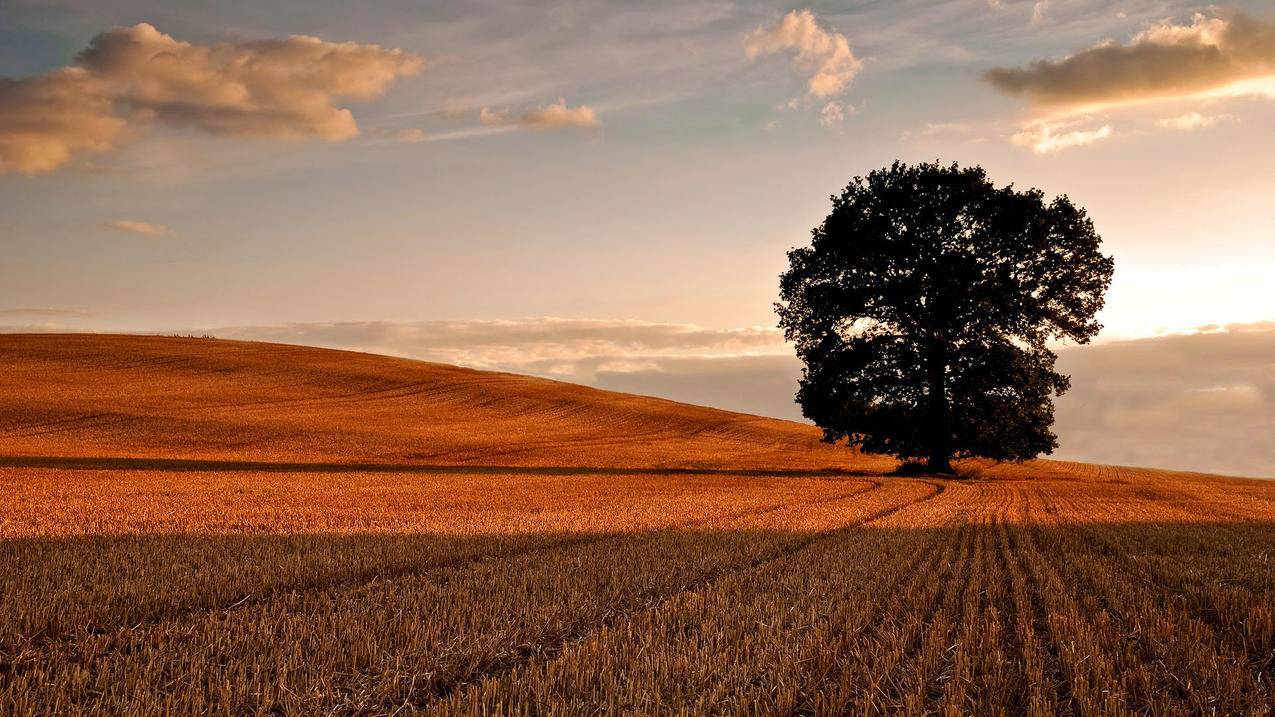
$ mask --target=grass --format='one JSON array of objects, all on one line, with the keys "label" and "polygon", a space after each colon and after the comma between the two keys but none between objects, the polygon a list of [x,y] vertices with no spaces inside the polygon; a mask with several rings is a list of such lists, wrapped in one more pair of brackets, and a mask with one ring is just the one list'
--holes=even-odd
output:
[{"label": "grass", "polygon": [[1051,461],[1019,465],[973,465],[963,481],[892,475],[894,465],[823,445],[810,427],[546,382],[346,353],[209,340],[105,337],[3,337],[0,424],[8,455],[0,460],[0,714],[917,714],[1271,714],[1275,660],[1275,486],[1268,482]]}]

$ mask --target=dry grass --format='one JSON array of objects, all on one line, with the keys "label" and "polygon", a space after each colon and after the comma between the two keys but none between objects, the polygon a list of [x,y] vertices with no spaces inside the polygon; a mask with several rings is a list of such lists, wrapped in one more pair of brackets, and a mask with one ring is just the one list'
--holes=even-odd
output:
[{"label": "dry grass", "polygon": [[255,343],[171,337],[35,336],[0,336],[0,437],[8,455],[169,457],[296,462],[373,462],[378,464],[736,468],[843,468],[855,463],[843,452],[818,443],[818,433],[808,426],[532,378],[357,353]]},{"label": "dry grass", "polygon": [[890,476],[893,465],[822,446],[810,427],[539,381],[346,353],[193,339],[88,337],[2,337],[0,501],[0,714],[997,714],[1271,714],[1275,660],[1275,484],[1257,481],[1057,462],[1012,466],[969,464],[967,481]]}]

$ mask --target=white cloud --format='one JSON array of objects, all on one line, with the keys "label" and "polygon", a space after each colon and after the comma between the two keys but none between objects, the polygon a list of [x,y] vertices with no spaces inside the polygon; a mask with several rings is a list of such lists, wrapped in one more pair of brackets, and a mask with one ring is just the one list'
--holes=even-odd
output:
[{"label": "white cloud", "polygon": [[534,129],[548,130],[570,128],[599,128],[601,124],[594,109],[586,105],[571,107],[567,105],[565,99],[559,98],[555,103],[528,110],[519,115],[514,115],[507,111],[494,110],[488,107],[481,108],[479,116],[481,123],[491,126],[516,126]]},{"label": "white cloud", "polygon": [[830,101],[824,105],[820,112],[820,124],[826,128],[835,129],[839,129],[842,125],[846,117],[855,113],[855,109],[852,105],[848,107],[837,101]]},{"label": "white cloud", "polygon": [[811,74],[807,81],[807,92],[814,98],[825,99],[841,95],[862,68],[862,61],[855,57],[845,36],[820,27],[814,13],[808,9],[790,12],[770,28],[759,27],[745,38],[745,51],[750,59],[790,50],[795,51],[794,62],[802,70]]},{"label": "white cloud", "polygon": [[162,224],[152,223],[143,221],[127,219],[118,219],[102,223],[103,227],[121,232],[152,237],[173,237],[177,234],[170,228]]},{"label": "white cloud", "polygon": [[1181,130],[1193,130],[1211,126],[1228,117],[1224,115],[1212,116],[1203,115],[1197,112],[1189,112],[1184,114],[1172,117],[1159,119],[1156,123],[1158,127]]},{"label": "white cloud", "polygon": [[1110,124],[1092,129],[1071,129],[1068,124],[1049,120],[1041,120],[1027,124],[1011,137],[1011,142],[1017,145],[1030,148],[1033,152],[1039,155],[1051,154],[1070,148],[1085,146],[1112,136],[1113,132]]},{"label": "white cloud", "polygon": [[77,154],[112,151],[155,123],[194,128],[217,136],[343,140],[359,134],[351,110],[334,105],[341,99],[370,100],[380,96],[397,78],[418,72],[424,65],[420,57],[395,49],[351,43],[334,43],[299,35],[283,39],[201,45],[178,41],[144,22],[130,27],[117,27],[96,36],[70,67],[24,79],[0,79],[0,172],[45,173],[67,164]]}]

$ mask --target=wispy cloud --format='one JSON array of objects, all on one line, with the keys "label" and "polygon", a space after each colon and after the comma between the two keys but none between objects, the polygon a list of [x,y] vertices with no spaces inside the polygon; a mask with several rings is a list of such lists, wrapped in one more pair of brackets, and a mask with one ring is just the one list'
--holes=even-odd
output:
[{"label": "wispy cloud", "polygon": [[318,323],[232,327],[210,330],[218,337],[282,342],[366,351],[479,368],[529,374],[620,391],[650,395],[800,421],[800,411],[791,399],[801,367],[777,328],[761,327],[714,329],[685,324],[619,320],[530,318],[515,320],[488,320],[397,322],[385,321]]},{"label": "wispy cloud", "polygon": [[142,134],[152,123],[194,128],[216,136],[342,140],[359,134],[351,110],[335,106],[340,99],[369,100],[380,96],[399,77],[416,73],[424,66],[420,57],[399,50],[352,43],[334,43],[298,34],[284,39],[202,45],[179,41],[144,22],[130,27],[117,27],[96,36],[70,67],[24,79],[0,78],[0,170],[32,174],[52,171],[70,162],[77,155],[110,151]]},{"label": "wispy cloud", "polygon": [[39,323],[17,324],[4,324],[0,325],[0,333],[8,334],[19,333],[63,333],[83,330],[78,328],[64,323],[56,322],[37,322]]},{"label": "wispy cloud", "polygon": [[516,131],[519,127],[512,125],[503,125],[499,126],[487,126],[469,127],[450,131],[427,134],[423,140],[427,142],[444,142],[477,138]]},{"label": "wispy cloud", "polygon": [[920,136],[933,137],[968,134],[974,130],[968,123],[948,122],[941,122],[939,123],[926,123],[919,132]]},{"label": "wispy cloud", "polygon": [[952,143],[956,142],[971,143],[980,143],[986,140],[984,132],[992,131],[993,127],[963,122],[927,122],[916,130],[907,130],[900,134],[900,140],[905,141],[914,140],[918,141]]},{"label": "wispy cloud", "polygon": [[1111,125],[1105,125],[1090,129],[1075,128],[1064,122],[1048,120],[1040,120],[1028,124],[1012,136],[1011,140],[1014,144],[1029,148],[1038,155],[1047,155],[1067,149],[1089,145],[1112,136],[1113,132]]},{"label": "wispy cloud", "polygon": [[1038,25],[1044,22],[1046,18],[1046,11],[1048,10],[1049,0],[1035,0],[1032,8],[1031,23],[1034,25]]},{"label": "wispy cloud", "polygon": [[427,135],[424,130],[417,128],[403,128],[394,133],[394,137],[396,141],[406,143],[416,143],[426,141]]},{"label": "wispy cloud", "polygon": [[151,237],[176,237],[176,232],[163,224],[127,219],[118,219],[102,223],[103,227],[121,232]]},{"label": "wispy cloud", "polygon": [[488,107],[481,107],[479,118],[482,124],[490,126],[514,126],[542,130],[548,130],[572,128],[599,128],[601,124],[594,109],[586,105],[568,106],[565,100],[561,98],[548,105],[529,109],[519,114],[515,114],[504,110],[494,110]]},{"label": "wispy cloud", "polygon": [[789,353],[778,329],[763,327],[712,329],[691,325],[622,320],[531,318],[516,320],[487,320],[400,322],[384,321],[287,324],[270,326],[223,327],[212,331],[220,337],[276,341],[369,351],[471,366],[549,375],[589,383],[599,369],[617,370],[657,359],[733,355],[768,355]]},{"label": "wispy cloud", "polygon": [[0,316],[9,317],[25,316],[40,317],[92,318],[96,313],[87,310],[52,307],[12,307],[8,308],[0,308]]},{"label": "wispy cloud", "polygon": [[1226,115],[1206,115],[1196,112],[1189,112],[1177,116],[1159,119],[1156,123],[1158,127],[1181,130],[1194,130],[1209,127],[1230,117]]},{"label": "wispy cloud", "polygon": [[857,110],[852,106],[848,106],[836,101],[830,101],[824,105],[820,112],[820,116],[819,121],[822,126],[832,129],[840,129],[845,121],[846,117],[853,115]]}]

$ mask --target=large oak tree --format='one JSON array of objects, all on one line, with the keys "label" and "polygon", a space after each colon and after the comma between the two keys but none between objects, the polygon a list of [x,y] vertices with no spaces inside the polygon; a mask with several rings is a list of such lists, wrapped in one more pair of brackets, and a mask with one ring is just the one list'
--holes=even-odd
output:
[{"label": "large oak tree", "polygon": [[1113,272],[1113,259],[1100,253],[1101,240],[1085,212],[1063,196],[1047,202],[1041,191],[994,187],[981,167],[897,163],[853,180],[833,202],[832,212],[812,233],[812,245],[789,251],[790,269],[781,277],[780,324],[805,365],[797,397],[805,416],[821,427],[829,443],[844,439],[868,452],[927,462],[930,471],[949,473],[953,457],[978,456],[1001,460],[1025,460],[1056,449],[1052,398],[1068,390],[1069,378],[1056,372],[1050,341],[1063,338],[1086,344],[1101,328],[1095,320]]}]

